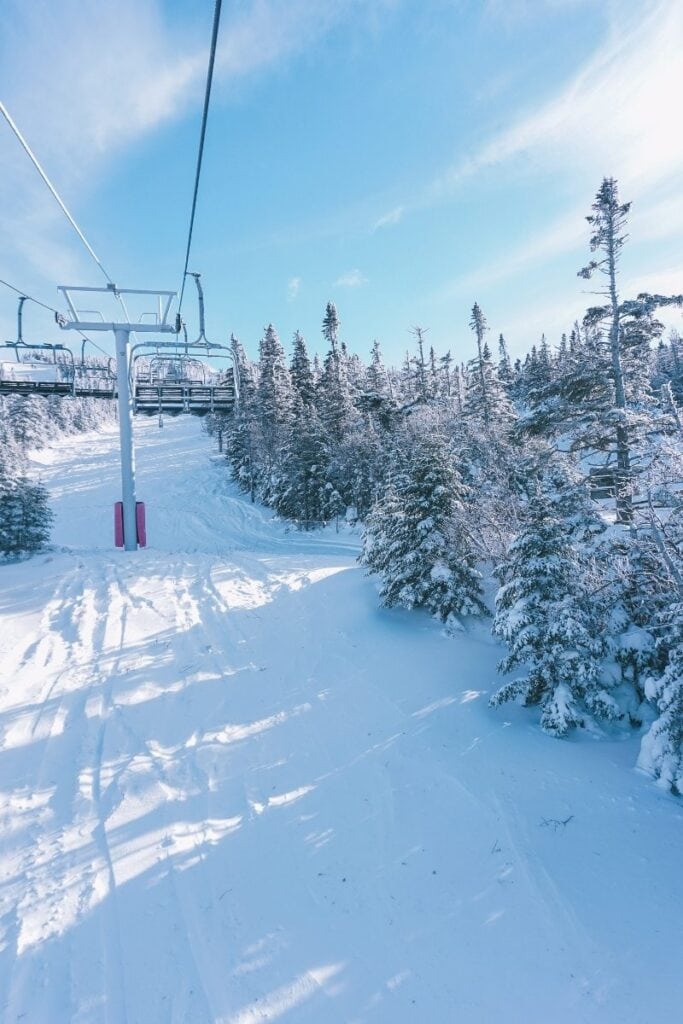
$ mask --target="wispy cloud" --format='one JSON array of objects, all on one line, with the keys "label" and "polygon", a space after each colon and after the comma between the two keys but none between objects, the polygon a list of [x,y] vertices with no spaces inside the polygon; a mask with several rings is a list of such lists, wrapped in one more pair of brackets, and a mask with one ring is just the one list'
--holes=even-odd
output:
[{"label": "wispy cloud", "polygon": [[427,205],[444,200],[473,176],[524,155],[533,157],[536,169],[563,172],[580,168],[599,175],[609,172],[626,181],[630,190],[665,179],[683,170],[683,135],[675,128],[679,95],[683,95],[683,62],[680,57],[683,41],[683,5],[677,0],[661,0],[656,4],[648,4],[623,28],[615,28],[583,69],[553,98],[518,119],[479,148],[436,176],[426,190],[421,202]]},{"label": "wispy cloud", "polygon": [[585,203],[585,208],[575,209],[561,216],[522,244],[507,251],[504,256],[496,260],[489,260],[484,264],[455,278],[442,287],[439,292],[439,298],[448,298],[458,294],[475,296],[479,290],[515,276],[543,260],[573,249],[587,239],[588,235],[584,218],[589,204]]},{"label": "wispy cloud", "polygon": [[299,277],[293,277],[288,281],[287,288],[287,298],[289,302],[293,302],[297,297],[301,289],[302,279]]},{"label": "wispy cloud", "polygon": [[403,205],[398,205],[377,219],[373,226],[373,231],[386,227],[395,225],[399,223],[403,217],[404,209]]},{"label": "wispy cloud", "polygon": [[367,283],[368,280],[359,269],[355,268],[343,274],[333,282],[333,287],[350,288],[357,288]]},{"label": "wispy cloud", "polygon": [[[635,201],[629,225],[634,242],[679,237],[683,229],[683,212],[679,184],[683,168],[683,137],[674,127],[676,96],[683,94],[683,5],[674,0],[662,0],[639,9],[638,21],[615,27],[587,64],[555,97],[518,119],[479,148],[434,178],[418,203],[428,207],[452,200],[475,175],[508,173],[510,163],[524,157],[523,167],[557,184],[558,194],[577,193],[577,181],[585,200],[573,204],[515,246],[506,246],[479,266],[444,283],[434,295],[438,300],[483,295],[499,282],[516,277],[524,281],[523,291],[527,298],[533,286],[526,272],[574,250],[578,261],[587,251],[588,234],[585,219],[593,193],[605,173],[619,178],[623,199]],[[564,319],[549,309],[539,312],[551,329]],[[540,320],[531,325],[527,314],[520,314],[515,330],[525,321],[533,330]]]},{"label": "wispy cloud", "polygon": [[[436,298],[445,300],[461,295],[465,297],[476,297],[482,290],[525,273],[533,267],[569,252],[577,251],[577,269],[582,258],[587,257],[589,231],[584,218],[589,211],[589,196],[586,201],[581,207],[574,207],[531,236],[520,245],[509,249],[499,259],[489,260],[472,270],[453,278],[438,289]],[[630,218],[629,231],[634,242],[660,240],[683,233],[683,204],[678,194],[651,202],[636,203]],[[636,290],[648,290],[648,285],[641,285]],[[678,291],[683,290],[683,280],[678,284]],[[631,199],[624,194],[623,199]]]}]

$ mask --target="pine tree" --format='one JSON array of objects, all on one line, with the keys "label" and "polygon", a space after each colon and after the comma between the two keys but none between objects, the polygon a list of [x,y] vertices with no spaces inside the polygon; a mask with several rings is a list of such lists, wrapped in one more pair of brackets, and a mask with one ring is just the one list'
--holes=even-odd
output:
[{"label": "pine tree", "polygon": [[385,431],[390,430],[396,417],[397,407],[392,394],[392,383],[384,363],[378,342],[374,341],[372,349],[370,364],[365,373],[365,381],[362,389],[356,400],[356,404],[359,410],[365,414],[368,428],[375,433],[378,428]]},{"label": "pine tree", "polygon": [[379,343],[375,340],[372,347],[370,364],[367,370],[365,387],[367,393],[380,398],[386,398],[389,394],[389,382],[386,368],[383,361]]},{"label": "pine tree", "polygon": [[48,493],[41,484],[33,483],[25,476],[21,476],[17,481],[8,485],[0,480],[0,553],[11,555],[34,552],[41,549],[49,539],[53,515],[50,509]]},{"label": "pine tree", "polygon": [[260,344],[260,354],[258,368],[258,406],[261,428],[266,444],[272,449],[280,439],[279,434],[282,428],[288,426],[291,417],[292,397],[291,381],[286,363],[285,354],[276,331],[271,323],[266,329]]},{"label": "pine tree", "polygon": [[257,388],[253,370],[238,339],[232,335],[231,345],[239,381],[239,393],[227,436],[226,457],[230,466],[232,477],[244,492],[249,493],[251,500],[255,501],[259,483],[260,464],[259,459],[259,437],[257,411]]},{"label": "pine tree", "polygon": [[411,330],[417,341],[418,351],[417,356],[410,359],[410,365],[412,366],[413,384],[412,390],[419,401],[426,402],[430,396],[428,381],[428,374],[427,365],[424,352],[424,337],[425,331],[422,327],[416,326]]},{"label": "pine tree", "polygon": [[437,399],[440,395],[440,380],[437,365],[437,357],[433,347],[431,345],[429,355],[428,380],[428,394],[431,399]]},{"label": "pine tree", "polygon": [[502,585],[497,595],[493,634],[507,644],[508,652],[499,665],[499,671],[506,673],[521,666],[525,673],[501,687],[491,699],[492,707],[519,697],[525,705],[541,705],[541,726],[552,735],[563,736],[574,726],[585,724],[586,717],[611,720],[620,716],[620,709],[601,679],[601,660],[604,650],[600,634],[600,623],[596,622],[580,556],[556,503],[538,490],[529,501],[526,525],[511,546],[508,560],[495,572]]},{"label": "pine tree", "polygon": [[293,343],[293,353],[290,368],[291,379],[294,390],[299,396],[304,406],[310,406],[315,400],[315,383],[313,373],[304,338],[298,330],[294,334]]},{"label": "pine tree", "polygon": [[384,490],[387,473],[387,448],[388,440],[383,432],[371,431],[359,424],[345,436],[344,440],[334,448],[328,469],[329,478],[352,518],[364,520]]},{"label": "pine tree", "polygon": [[620,303],[617,288],[617,277],[621,252],[626,240],[626,228],[630,203],[620,204],[617,183],[614,178],[604,178],[592,207],[594,213],[586,218],[592,229],[590,244],[591,252],[600,252],[600,260],[592,260],[578,274],[587,280],[597,270],[607,276],[607,283],[604,293],[609,300],[607,306],[594,311],[591,322],[596,323],[606,319],[608,323],[610,358],[615,407],[618,411],[615,424],[617,469],[615,474],[617,515],[621,522],[630,522],[633,517],[631,486],[631,456],[628,427],[625,421],[626,395],[620,341]]},{"label": "pine tree", "polygon": [[259,432],[258,458],[259,462],[259,485],[261,495],[268,503],[283,485],[280,467],[284,446],[288,438],[292,420],[293,404],[292,386],[283,348],[273,326],[269,325],[260,344],[260,354],[258,368],[257,405],[257,417]]},{"label": "pine tree", "polygon": [[485,428],[489,426],[491,418],[485,363],[486,358],[490,364],[490,352],[487,356],[484,350],[485,338],[485,333],[488,329],[487,322],[479,305],[475,302],[471,313],[470,326],[476,335],[478,356],[470,364],[472,374],[476,375],[477,383],[472,382],[472,395],[476,395],[476,414],[480,414]]},{"label": "pine tree", "polygon": [[469,362],[467,388],[463,410],[465,415],[478,422],[485,434],[493,430],[497,431],[509,427],[514,418],[514,410],[498,377],[496,368],[493,363],[488,345],[484,340],[480,350],[480,356]]},{"label": "pine tree", "polygon": [[338,342],[339,321],[335,305],[330,302],[326,307],[322,332],[330,347],[324,361],[323,370],[318,387],[317,406],[321,420],[332,442],[339,444],[355,419],[355,414],[347,370],[347,359]]},{"label": "pine tree", "polygon": [[452,356],[450,350],[443,356],[439,358],[440,367],[440,371],[443,381],[443,385],[440,389],[446,396],[450,398],[452,393],[452,372],[451,368],[452,360]]},{"label": "pine tree", "polygon": [[475,567],[475,557],[463,526],[467,493],[452,463],[445,440],[436,433],[413,439],[410,448],[399,459],[384,497],[375,505],[367,521],[361,559],[381,580],[380,595],[384,605],[427,609],[444,622],[458,615],[479,615],[485,612],[479,574]]},{"label": "pine tree", "polygon": [[513,370],[505,339],[502,333],[500,332],[498,346],[499,355],[498,368],[498,378],[507,394],[511,394],[511,390],[513,381]]},{"label": "pine tree", "polygon": [[338,338],[340,323],[335,304],[331,301],[327,303],[323,321],[322,330],[323,336],[333,352],[337,353],[338,345]]},{"label": "pine tree", "polygon": [[[632,571],[633,607],[629,609],[631,621],[640,624],[640,641],[634,654],[634,667],[646,674],[641,695],[650,705],[650,726],[642,740],[638,766],[652,774],[662,786],[683,796],[683,505],[675,498],[675,507],[668,511],[665,521],[659,520],[651,509],[650,529],[638,534],[636,539],[629,538],[639,557],[635,561],[632,550],[628,552],[633,562]],[[642,640],[649,635],[651,639],[649,650]],[[638,715],[635,724],[648,715]]]},{"label": "pine tree", "polygon": [[297,389],[294,404],[292,429],[284,452],[282,468],[285,483],[273,504],[279,514],[294,521],[305,531],[321,525],[327,517],[329,492],[326,486],[328,482],[326,472],[329,456],[322,425],[313,405],[305,405]]},{"label": "pine tree", "polygon": [[675,634],[669,654],[667,668],[661,676],[652,676],[646,681],[645,694],[656,708],[657,716],[642,740],[638,766],[654,776],[662,786],[679,795],[683,795],[683,605],[677,603],[670,610],[670,615],[675,624]]}]

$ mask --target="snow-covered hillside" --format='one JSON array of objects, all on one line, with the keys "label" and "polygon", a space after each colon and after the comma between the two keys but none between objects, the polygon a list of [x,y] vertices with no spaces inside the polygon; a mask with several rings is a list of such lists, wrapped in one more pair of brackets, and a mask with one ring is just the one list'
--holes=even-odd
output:
[{"label": "snow-covered hillside", "polygon": [[147,502],[149,548],[132,555],[112,549],[112,502],[119,496],[116,434],[71,438],[36,458],[57,512],[53,552],[0,568],[0,839],[2,894],[0,1016],[4,1022],[294,1024],[482,1024],[486,1022],[640,1024],[675,1019],[683,1002],[680,962],[682,813],[679,803],[632,769],[638,741],[553,740],[537,731],[527,711],[487,709],[499,654],[484,625],[451,639],[426,615],[378,609],[374,585],[356,564],[357,540],[348,534],[298,535],[237,495],[196,420],[181,418],[159,430],[153,420],[137,422],[139,497]]}]

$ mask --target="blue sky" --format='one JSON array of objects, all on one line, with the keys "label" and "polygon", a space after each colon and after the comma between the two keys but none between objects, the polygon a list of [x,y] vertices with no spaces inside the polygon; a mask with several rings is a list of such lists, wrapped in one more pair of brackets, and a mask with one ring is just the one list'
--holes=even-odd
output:
[{"label": "blue sky", "polygon": [[[234,330],[254,356],[264,324],[273,321],[286,345],[299,327],[313,348],[320,347],[320,322],[327,299],[336,301],[349,347],[366,355],[375,337],[395,363],[411,343],[410,327],[422,324],[435,348],[465,360],[473,353],[468,314],[475,299],[485,309],[494,339],[503,330],[514,354],[522,353],[545,331],[553,343],[591,301],[575,272],[587,259],[587,227],[584,220],[603,174],[619,178],[623,198],[633,200],[632,237],[623,262],[624,291],[683,292],[683,144],[678,107],[683,90],[683,4],[676,0],[225,0],[191,267],[202,272],[207,295],[209,336],[222,341]],[[213,5],[209,0],[31,0],[3,0],[0,16],[0,94],[117,283],[130,287],[178,288],[183,260]],[[0,276],[57,305],[57,283],[98,284],[98,274],[3,122],[0,127]],[[33,307],[25,319],[35,338],[64,340],[46,314]],[[0,334],[14,333],[14,299],[0,289]],[[186,306],[191,332],[197,328],[191,294]]]}]

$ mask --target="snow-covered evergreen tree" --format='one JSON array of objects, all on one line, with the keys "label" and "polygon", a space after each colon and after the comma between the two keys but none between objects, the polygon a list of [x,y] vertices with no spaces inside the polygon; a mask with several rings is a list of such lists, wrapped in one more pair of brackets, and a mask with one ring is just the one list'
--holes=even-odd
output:
[{"label": "snow-covered evergreen tree", "polygon": [[493,633],[509,647],[498,669],[504,674],[521,667],[522,674],[501,687],[491,699],[492,707],[519,698],[526,705],[541,705],[541,726],[552,735],[563,736],[574,726],[585,724],[586,718],[613,719],[620,716],[619,706],[604,684],[601,673],[601,660],[604,648],[586,581],[585,565],[556,503],[539,489],[529,501],[525,526],[511,546],[508,559],[496,570],[501,586],[497,596]]},{"label": "snow-covered evergreen tree", "polygon": [[367,369],[366,376],[365,387],[366,393],[381,398],[386,398],[389,394],[389,381],[386,367],[384,364],[379,343],[375,340],[372,347],[370,363]]},{"label": "snow-covered evergreen tree", "polygon": [[231,345],[239,378],[239,397],[228,425],[229,429],[225,449],[232,477],[243,491],[249,494],[253,502],[256,498],[260,474],[258,418],[257,413],[257,389],[254,370],[247,357],[241,342],[234,335],[231,340]]},{"label": "snow-covered evergreen tree", "polygon": [[338,348],[338,339],[340,323],[337,311],[336,306],[333,302],[329,301],[326,306],[325,314],[323,318],[322,329],[323,336],[332,351],[336,352]]},{"label": "snow-covered evergreen tree", "polygon": [[335,304],[328,302],[324,316],[322,332],[330,347],[324,361],[322,373],[318,386],[317,407],[322,422],[332,443],[339,443],[355,420],[355,414],[351,387],[349,383],[346,354],[342,350],[338,340],[339,321]]},{"label": "snow-covered evergreen tree", "polygon": [[34,552],[42,548],[49,538],[53,515],[49,506],[48,493],[41,484],[33,482],[26,475],[21,475],[15,480],[9,480],[0,476],[0,554],[11,555]]},{"label": "snow-covered evergreen tree", "polygon": [[297,330],[294,335],[293,342],[293,352],[290,367],[291,382],[294,389],[301,399],[304,406],[309,406],[313,404],[315,397],[315,383],[312,366],[307,350],[305,341],[301,333]]},{"label": "snow-covered evergreen tree", "polygon": [[465,528],[467,492],[456,471],[445,439],[436,434],[411,439],[410,447],[401,453],[384,496],[374,507],[367,520],[361,559],[381,579],[380,594],[384,605],[427,609],[444,622],[452,617],[483,614],[485,610],[475,558]]},{"label": "snow-covered evergreen tree", "polygon": [[499,378],[497,368],[492,359],[488,344],[483,340],[479,345],[479,339],[485,329],[485,321],[479,307],[475,305],[476,316],[472,320],[477,334],[479,355],[468,363],[467,387],[463,408],[464,415],[477,422],[477,428],[487,433],[491,431],[504,431],[510,426],[515,416],[513,407]]},{"label": "snow-covered evergreen tree", "polygon": [[329,515],[335,515],[337,511],[329,512],[329,492],[327,474],[329,454],[323,428],[313,404],[305,405],[297,389],[294,404],[292,428],[284,451],[282,463],[283,485],[273,504],[279,514],[296,522],[301,529],[308,530],[322,525]]},{"label": "snow-covered evergreen tree", "polygon": [[292,421],[293,411],[293,396],[292,385],[283,347],[272,323],[266,329],[260,344],[257,393],[257,417],[260,439],[258,454],[260,470],[259,481],[262,496],[267,500],[284,485],[280,473],[280,464]]},{"label": "snow-covered evergreen tree", "polygon": [[662,675],[648,677],[645,686],[645,695],[655,708],[657,715],[642,740],[638,766],[653,775],[662,786],[679,795],[683,795],[683,604],[677,603],[670,609],[670,615],[675,623],[675,635],[671,641],[667,667]]}]

